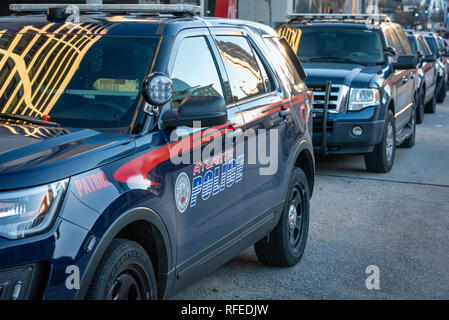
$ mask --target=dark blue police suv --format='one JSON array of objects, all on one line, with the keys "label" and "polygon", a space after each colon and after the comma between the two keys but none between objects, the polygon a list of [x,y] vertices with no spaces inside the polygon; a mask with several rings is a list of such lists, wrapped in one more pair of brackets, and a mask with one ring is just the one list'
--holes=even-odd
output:
[{"label": "dark blue police suv", "polygon": [[296,55],[284,40],[280,40],[274,30],[263,25],[235,20],[205,19],[197,16],[198,7],[186,5],[82,5],[69,7],[49,5],[10,5],[16,16],[0,18],[0,299],[160,299],[170,296],[221,265],[242,250],[253,244],[260,262],[268,265],[287,267],[295,265],[301,259],[306,243],[309,219],[309,202],[314,184],[314,159],[311,138],[311,105],[303,79],[306,75]]},{"label": "dark blue police suv", "polygon": [[417,74],[417,58],[413,53],[405,33],[399,25],[390,22],[389,18],[383,15],[340,15],[301,14],[293,16],[290,22],[279,29],[279,33],[286,38],[301,60],[308,75],[306,83],[314,95],[313,118],[313,143],[316,151],[323,154],[338,153],[364,154],[367,171],[384,173],[390,171],[393,166],[395,158],[396,146],[413,147],[415,142],[416,124],[416,103],[418,95]]}]

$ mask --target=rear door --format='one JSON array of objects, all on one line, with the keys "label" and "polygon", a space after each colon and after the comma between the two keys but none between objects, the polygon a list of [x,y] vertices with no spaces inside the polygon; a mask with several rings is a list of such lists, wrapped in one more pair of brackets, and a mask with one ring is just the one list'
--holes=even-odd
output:
[{"label": "rear door", "polygon": [[291,114],[291,96],[282,91],[273,71],[256,41],[260,40],[243,30],[220,30],[212,30],[212,32],[222,57],[229,80],[229,86],[232,96],[230,103],[238,106],[242,112],[245,124],[244,132],[245,140],[244,197],[248,208],[244,219],[251,220],[267,213],[267,219],[281,203],[284,197],[282,190],[285,185],[285,172],[289,170],[288,156],[284,154],[283,146],[290,143],[291,148],[296,144],[291,140],[290,129],[295,127]]},{"label": "rear door", "polygon": [[[195,128],[181,127],[169,133],[171,137],[170,151],[173,156],[182,150],[173,141],[185,138],[188,146],[192,146],[186,160],[180,163],[172,163],[174,191],[174,200],[177,208],[176,225],[178,277],[182,279],[188,279],[187,273],[216,254],[225,238],[240,227],[244,214],[242,171],[238,169],[233,145],[226,149],[220,139],[229,125],[243,126],[243,119],[237,106],[228,106],[228,123],[210,128],[200,126]],[[168,68],[174,86],[173,109],[178,108],[184,98],[191,96],[218,96],[225,97],[224,85],[227,80],[221,61],[217,60],[217,53],[208,29],[182,32],[176,39]],[[217,140],[217,148],[212,147]]]}]

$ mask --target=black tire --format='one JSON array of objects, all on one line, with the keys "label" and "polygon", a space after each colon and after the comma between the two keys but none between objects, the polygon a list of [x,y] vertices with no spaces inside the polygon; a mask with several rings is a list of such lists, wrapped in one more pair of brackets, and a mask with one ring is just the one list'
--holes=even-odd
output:
[{"label": "black tire", "polygon": [[390,171],[393,166],[395,158],[396,148],[396,130],[394,117],[393,113],[389,109],[388,113],[381,142],[374,148],[373,152],[365,154],[365,163],[366,167],[369,172],[382,173],[386,173]]},{"label": "black tire", "polygon": [[411,148],[414,147],[416,139],[416,109],[414,108],[413,110],[412,117],[408,125],[409,126],[412,128],[412,132],[408,138],[401,144],[401,147],[407,148]]},{"label": "black tire", "polygon": [[443,82],[439,91],[438,90],[437,98],[437,102],[440,103],[444,102],[446,95],[447,91],[446,80],[442,80]]},{"label": "black tire", "polygon": [[436,103],[437,97],[436,92],[435,92],[433,97],[431,101],[428,102],[425,106],[425,112],[428,113],[435,113],[436,111]]},{"label": "black tire", "polygon": [[304,172],[299,168],[294,168],[290,180],[287,193],[287,196],[280,219],[277,225],[267,238],[260,241],[254,245],[256,254],[260,262],[266,265],[282,267],[291,267],[297,264],[300,260],[304,252],[307,240],[309,224],[310,206],[310,197],[308,183]]},{"label": "black tire", "polygon": [[422,124],[424,121],[424,110],[425,106],[424,105],[425,97],[425,93],[424,91],[419,95],[416,113],[416,123],[418,124]]},{"label": "black tire", "polygon": [[157,299],[157,289],[154,270],[150,258],[143,247],[133,241],[118,238],[113,240],[102,258],[91,282],[86,298],[90,300],[153,300]]}]

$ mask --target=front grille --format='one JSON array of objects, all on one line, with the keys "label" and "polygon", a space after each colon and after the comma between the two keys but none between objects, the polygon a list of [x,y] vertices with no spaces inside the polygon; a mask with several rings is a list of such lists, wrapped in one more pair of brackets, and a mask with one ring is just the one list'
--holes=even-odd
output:
[{"label": "front grille", "polygon": [[[347,93],[349,89],[347,86],[341,85],[332,85],[331,90],[328,106],[329,112],[344,112],[344,108],[343,108]],[[314,100],[313,109],[316,110],[321,110],[324,108],[325,98],[325,84],[308,84],[308,88],[312,91],[314,96]]]},{"label": "front grille", "polygon": [[[318,133],[322,133],[323,125],[323,118],[321,117],[317,118],[313,118],[313,132]],[[334,122],[332,121],[327,121],[326,130],[328,132],[332,132]]]}]

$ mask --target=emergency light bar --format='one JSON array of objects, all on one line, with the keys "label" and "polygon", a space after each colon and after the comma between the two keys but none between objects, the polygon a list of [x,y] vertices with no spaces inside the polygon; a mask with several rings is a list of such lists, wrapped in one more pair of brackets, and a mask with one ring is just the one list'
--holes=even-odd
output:
[{"label": "emergency light bar", "polygon": [[158,13],[163,14],[188,14],[195,15],[200,13],[202,7],[198,6],[185,4],[10,4],[9,9],[15,12],[46,12],[52,8],[64,8],[70,6],[78,7],[79,12],[91,12],[114,13],[149,13],[154,14]]},{"label": "emergency light bar", "polygon": [[384,14],[300,14],[290,14],[286,17],[292,20],[303,20],[307,21],[322,20],[335,20],[340,21],[349,20],[362,21],[373,20],[377,22],[391,22],[390,18]]}]

